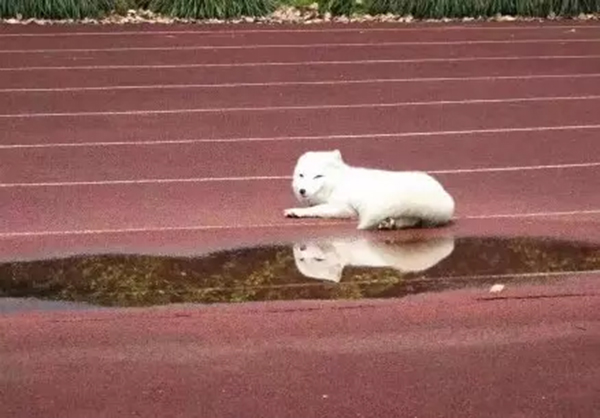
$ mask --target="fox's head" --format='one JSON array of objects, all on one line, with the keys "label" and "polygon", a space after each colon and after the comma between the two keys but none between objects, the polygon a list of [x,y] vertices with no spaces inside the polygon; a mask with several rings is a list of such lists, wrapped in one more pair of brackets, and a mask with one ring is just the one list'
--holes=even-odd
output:
[{"label": "fox's head", "polygon": [[305,276],[314,279],[331,281],[336,283],[341,281],[344,266],[336,250],[334,243],[328,242],[308,242],[295,244],[293,248],[293,252],[296,266],[300,273]]},{"label": "fox's head", "polygon": [[332,189],[336,182],[340,171],[345,165],[339,150],[331,151],[309,151],[300,156],[295,167],[293,175],[292,187],[295,195],[299,201],[304,202],[310,205],[325,203],[332,191]]}]

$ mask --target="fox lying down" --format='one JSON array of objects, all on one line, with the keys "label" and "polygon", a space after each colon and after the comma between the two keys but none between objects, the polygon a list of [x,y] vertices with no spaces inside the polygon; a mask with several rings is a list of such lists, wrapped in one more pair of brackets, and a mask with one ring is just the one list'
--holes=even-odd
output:
[{"label": "fox lying down", "polygon": [[311,217],[324,218],[358,218],[358,229],[395,228],[407,228],[421,226],[438,226],[450,222],[454,214],[455,201],[439,182],[428,173],[416,171],[392,171],[350,166],[345,163],[339,150],[331,151],[309,151],[300,156],[294,169],[292,185],[293,191],[298,200],[306,205],[305,207],[287,209],[284,213],[286,217],[307,218]]}]

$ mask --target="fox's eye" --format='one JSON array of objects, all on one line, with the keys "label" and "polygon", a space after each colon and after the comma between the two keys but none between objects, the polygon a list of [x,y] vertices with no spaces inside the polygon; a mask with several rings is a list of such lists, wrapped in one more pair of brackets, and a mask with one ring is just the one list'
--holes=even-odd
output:
[{"label": "fox's eye", "polygon": [[299,174],[299,177],[302,178],[304,177],[303,174]]},{"label": "fox's eye", "polygon": [[316,179],[321,178],[324,176],[322,175],[317,175],[313,178]]}]

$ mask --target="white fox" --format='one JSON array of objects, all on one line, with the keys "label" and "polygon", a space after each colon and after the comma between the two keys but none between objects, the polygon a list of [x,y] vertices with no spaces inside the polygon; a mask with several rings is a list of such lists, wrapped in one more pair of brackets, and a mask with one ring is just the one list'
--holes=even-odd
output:
[{"label": "white fox", "polygon": [[423,272],[433,267],[451,255],[454,250],[454,237],[441,237],[415,241],[397,242],[376,241],[359,237],[345,237],[323,240],[315,240],[294,244],[293,251],[296,266],[300,273],[307,277],[339,283],[342,278],[344,268],[348,266],[355,266],[375,268],[393,268],[400,272]]},{"label": "white fox", "polygon": [[437,180],[425,172],[413,171],[390,171],[351,166],[345,163],[339,150],[331,151],[309,151],[299,157],[293,175],[292,187],[295,195],[299,201],[305,203],[308,207],[286,209],[284,213],[286,217],[351,218],[358,217],[359,221],[357,229],[392,228],[405,228],[428,225],[433,226],[446,224],[452,220],[455,208],[455,201]]}]

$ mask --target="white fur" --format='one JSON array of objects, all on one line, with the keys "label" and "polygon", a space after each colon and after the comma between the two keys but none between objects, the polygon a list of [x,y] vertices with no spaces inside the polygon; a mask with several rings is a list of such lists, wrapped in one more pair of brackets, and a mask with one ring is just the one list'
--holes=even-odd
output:
[{"label": "white fur", "polygon": [[348,238],[342,238],[323,241],[315,241],[295,244],[293,250],[296,267],[304,276],[316,279],[340,282],[344,267],[349,266],[355,266],[377,268],[392,268],[402,272],[420,272],[430,269],[448,257],[454,251],[454,237],[443,237],[418,241],[389,243],[361,238],[356,239]]},{"label": "white fur", "polygon": [[[454,215],[455,205],[454,199],[435,178],[425,172],[411,171],[390,171],[350,166],[344,162],[339,150],[332,151],[310,151],[300,156],[295,167],[292,184],[293,191],[299,201],[305,203],[307,207],[287,209],[284,213],[287,217],[351,218],[359,217],[358,229],[371,229],[380,227],[387,222],[398,228],[412,227],[422,223],[433,225],[441,225],[450,221]],[[303,197],[300,192],[301,188],[306,191]]]}]

